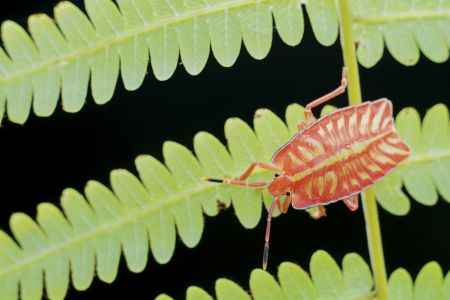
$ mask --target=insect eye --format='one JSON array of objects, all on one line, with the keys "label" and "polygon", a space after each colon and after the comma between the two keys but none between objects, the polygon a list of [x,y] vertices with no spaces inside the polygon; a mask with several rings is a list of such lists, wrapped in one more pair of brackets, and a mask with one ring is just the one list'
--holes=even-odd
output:
[{"label": "insect eye", "polygon": [[291,196],[291,192],[289,191],[287,192],[286,193],[285,195],[288,197]]},{"label": "insect eye", "polygon": [[275,173],[274,175],[275,177],[279,177],[281,175],[279,173]]}]

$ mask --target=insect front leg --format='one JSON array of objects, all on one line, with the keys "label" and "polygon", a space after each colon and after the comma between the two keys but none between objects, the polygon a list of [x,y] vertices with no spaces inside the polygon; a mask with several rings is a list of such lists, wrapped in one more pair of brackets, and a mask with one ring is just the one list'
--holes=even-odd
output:
[{"label": "insect front leg", "polygon": [[289,209],[292,199],[291,192],[288,192],[286,195],[285,199],[281,207],[279,205],[278,207],[281,213],[287,213],[288,209]]},{"label": "insect front leg", "polygon": [[228,184],[235,185],[247,186],[256,187],[261,187],[266,186],[271,183],[269,182],[271,181],[263,182],[245,182],[245,181],[251,174],[256,167],[259,167],[264,169],[271,170],[276,172],[280,172],[284,171],[280,168],[274,165],[262,162],[253,162],[249,167],[242,175],[236,178],[238,180],[227,180],[223,179],[211,178],[205,177],[201,179],[204,181],[211,182]]},{"label": "insect front leg", "polygon": [[307,104],[304,111],[306,122],[308,125],[314,121],[314,116],[311,110],[316,107],[343,93],[345,92],[347,84],[347,69],[344,67],[342,71],[342,77],[340,86],[334,90],[327,94]]},{"label": "insect front leg", "polygon": [[262,162],[253,162],[248,168],[238,179],[239,181],[243,181],[247,179],[251,174],[256,167],[260,167],[260,168],[277,172],[281,172],[284,171],[280,168],[274,165]]}]

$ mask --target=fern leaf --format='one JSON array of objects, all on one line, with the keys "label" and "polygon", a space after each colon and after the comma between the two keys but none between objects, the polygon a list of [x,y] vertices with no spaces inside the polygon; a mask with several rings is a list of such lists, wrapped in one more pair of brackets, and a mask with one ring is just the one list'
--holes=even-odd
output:
[{"label": "fern leaf", "polygon": [[444,279],[443,284],[443,299],[449,299],[450,295],[450,275],[448,272]]},{"label": "fern leaf", "polygon": [[273,277],[268,273],[260,269],[254,269],[250,276],[250,288],[252,291],[254,298],[267,299],[285,299],[282,291],[280,286]]},{"label": "fern leaf", "polygon": [[238,285],[232,281],[224,278],[221,278],[216,281],[215,289],[216,293],[218,299],[226,299],[245,300],[249,300],[251,299],[249,295]]},{"label": "fern leaf", "polygon": [[262,59],[267,56],[271,46],[272,40],[272,17],[270,7],[267,3],[262,3],[261,2],[247,6],[238,12],[238,15],[241,21],[242,27],[242,35],[244,44],[250,55],[257,59]]},{"label": "fern leaf", "polygon": [[169,296],[165,294],[163,294],[159,295],[159,296],[154,299],[156,300],[171,300],[173,299]]},{"label": "fern leaf", "polygon": [[450,280],[450,272],[446,275],[444,281],[442,270],[438,263],[434,262],[429,262],[422,268],[416,278],[414,285],[411,277],[407,271],[401,268],[394,271],[390,277],[388,285],[389,291],[389,299],[399,300],[420,299],[447,299],[443,296],[448,296],[449,292],[448,283]]},{"label": "fern leaf", "polygon": [[398,300],[413,300],[413,282],[411,277],[409,273],[403,268],[399,268],[392,273],[389,279],[388,284],[389,299]]},{"label": "fern leaf", "polygon": [[396,127],[399,133],[411,147],[411,156],[399,166],[399,168],[390,174],[383,180],[375,185],[375,194],[379,202],[385,209],[394,214],[399,215],[404,215],[408,213],[410,206],[408,198],[401,190],[402,182],[404,183],[407,191],[415,200],[425,205],[434,205],[438,199],[438,194],[442,195],[445,200],[450,202],[450,188],[448,184],[450,181],[450,152],[449,115],[447,107],[442,104],[437,104],[430,109],[426,114],[421,125],[420,116],[414,108],[405,108],[398,115],[396,119]]},{"label": "fern leaf", "polygon": [[186,298],[186,300],[212,300],[214,299],[203,290],[197,287],[193,286],[192,286],[187,289]]},{"label": "fern leaf", "polygon": [[426,1],[416,1],[386,0],[380,1],[352,0],[352,11],[354,18],[355,39],[358,43],[357,56],[361,64],[367,67],[375,65],[382,57],[384,48],[383,39],[392,56],[401,63],[408,66],[416,64],[420,55],[420,51],[429,59],[434,62],[443,62],[448,60],[450,43],[449,35],[450,21],[450,5],[447,0],[439,1],[430,0]]},{"label": "fern leaf", "polygon": [[220,64],[225,67],[231,67],[237,59],[241,48],[242,32],[241,34],[240,22],[236,14],[227,10],[226,11],[212,15],[211,16],[209,21],[210,27],[209,26],[212,52],[219,63]]},{"label": "fern leaf", "polygon": [[297,1],[293,0],[281,0],[274,3],[272,8],[277,30],[282,40],[287,44],[292,46],[298,45],[301,41],[303,35],[304,29],[304,24],[303,15],[301,7]]},{"label": "fern leaf", "polygon": [[[342,271],[332,257],[326,251],[320,250],[312,255],[310,267],[311,278],[300,266],[286,261],[279,265],[278,272],[279,283],[267,272],[260,269],[253,270],[250,276],[250,292],[254,300],[273,299],[304,300],[327,299],[377,299],[376,294],[373,289],[372,275],[366,262],[357,253],[349,253],[343,258]],[[405,269],[399,268],[392,273],[389,279],[388,287],[389,299],[394,300],[433,299],[447,299],[450,292],[450,271],[444,278],[441,267],[435,262],[430,262],[423,267],[418,274],[414,283],[410,275]],[[216,296],[217,300],[246,299],[251,297],[238,285],[228,279],[218,279],[216,283]],[[194,291],[199,297],[198,299],[214,299],[199,287],[192,286],[187,289],[187,299],[195,299],[189,297]],[[164,294],[157,297],[156,300],[168,300],[172,298]],[[335,282],[339,286],[332,286]],[[346,287],[342,284],[346,281]]]},{"label": "fern leaf", "polygon": [[[213,54],[221,65],[228,67],[234,64],[240,51],[242,40],[251,56],[257,59],[265,58],[272,44],[273,15],[281,37],[288,45],[297,45],[302,38],[304,25],[301,5],[298,0],[282,0],[273,2],[268,0],[220,0],[204,1],[200,0],[178,1],[152,0],[94,0],[85,2],[87,15],[69,2],[62,2],[55,7],[55,22],[47,15],[34,15],[29,18],[29,29],[31,36],[19,25],[11,21],[4,22],[1,27],[4,49],[0,49],[0,112],[3,118],[5,102],[7,115],[12,122],[25,123],[32,107],[37,116],[50,116],[55,109],[61,93],[63,110],[76,113],[84,105],[90,77],[93,99],[98,104],[103,104],[111,100],[120,73],[126,89],[135,91],[142,83],[146,72],[149,59],[156,79],[167,80],[174,72],[180,57],[187,72],[192,75],[197,75],[202,71],[208,59],[211,45]],[[325,0],[325,6],[313,3],[309,13],[314,19],[313,28],[324,44],[331,44],[336,40],[337,26],[336,12],[330,0]]]},{"label": "fern leaf", "polygon": [[[347,254],[344,258],[343,267],[343,272],[339,267],[332,257],[325,251],[320,250],[313,254],[311,260],[310,269],[311,277],[299,266],[290,262],[281,263],[278,269],[278,274],[279,282],[276,281],[274,277],[267,272],[260,269],[256,269],[251,272],[249,283],[252,299],[258,300],[267,299],[305,300],[326,299],[373,299],[372,288],[373,288],[372,277],[368,266],[358,254],[354,253]],[[243,288],[228,279],[220,279],[216,281],[216,298],[219,300],[250,299],[250,295],[245,292]],[[200,291],[203,291],[204,298],[196,298],[199,299],[213,299],[206,292],[197,287],[190,287],[187,291],[187,300],[193,289],[200,295]],[[157,300],[166,299],[167,295],[156,297]],[[423,276],[428,280],[431,274],[428,273]],[[429,288],[429,281],[426,281],[424,287]],[[349,288],[344,283],[344,281],[349,283]],[[338,286],[333,286],[333,284],[338,284]],[[356,284],[353,280],[357,280]]]},{"label": "fern leaf", "polygon": [[[248,187],[220,185],[201,181],[202,176],[235,176],[242,173],[252,161],[269,161],[275,149],[285,143],[296,130],[295,123],[304,118],[302,106],[294,104],[287,107],[286,114],[287,125],[267,108],[256,111],[254,122],[255,132],[242,120],[233,117],[226,122],[225,129],[229,152],[225,146],[213,136],[203,131],[194,137],[194,147],[197,158],[185,147],[173,142],[166,142],[163,147],[165,165],[150,156],[140,156],[135,160],[139,178],[125,170],[115,170],[110,173],[111,189],[95,181],[89,181],[83,195],[72,189],[66,189],[61,198],[62,210],[48,203],[38,205],[37,223],[25,214],[20,213],[12,215],[10,224],[14,239],[0,230],[0,288],[8,298],[16,299],[20,288],[20,294],[39,299],[43,294],[44,277],[47,294],[53,299],[62,299],[68,287],[70,273],[75,289],[82,290],[89,288],[95,274],[104,282],[113,282],[117,274],[120,257],[122,250],[129,269],[134,272],[141,272],[147,264],[149,249],[158,263],[167,263],[173,255],[177,230],[183,243],[189,247],[195,247],[201,238],[203,227],[203,212],[210,216],[218,215],[217,199],[228,206],[232,203],[239,221],[247,228],[254,228],[260,220],[263,201],[267,208],[271,199],[268,192]],[[400,192],[401,176],[414,171],[425,172],[421,169],[411,171],[411,166],[420,166],[430,171],[428,164],[434,164],[436,159],[441,165],[448,162],[448,144],[448,133],[442,124],[448,125],[448,113],[445,106],[439,105],[430,110],[424,120],[423,131],[434,135],[419,138],[418,147],[414,143],[415,135],[409,137],[401,128],[420,126],[412,124],[402,111],[397,118],[397,127],[406,140],[411,142],[414,154],[395,172],[390,175],[376,187],[376,194],[381,204],[393,213],[398,213],[399,204],[390,204],[399,198],[409,200]],[[344,273],[343,277],[335,263],[323,253],[318,253],[312,258],[311,273],[316,286],[321,286],[317,296],[325,297],[346,293],[357,294],[371,286],[370,277],[364,277],[354,270],[364,268],[358,258],[350,256],[344,260]],[[273,176],[270,172],[258,169],[249,180],[268,180]],[[318,292],[310,287],[292,294],[314,295]],[[448,169],[436,169],[435,177],[448,177]],[[284,277],[281,285],[292,285],[288,278]],[[330,112],[334,107],[325,106],[322,113]],[[299,270],[295,276],[299,278],[305,277]],[[326,273],[320,272],[323,268],[328,269]],[[447,190],[439,191],[444,195]]]},{"label": "fern leaf", "polygon": [[335,261],[327,253],[322,251],[317,251],[319,252],[314,253],[311,259],[310,266],[310,270],[311,276],[319,294],[320,298],[337,298],[348,293],[343,277],[342,273]]},{"label": "fern leaf", "polygon": [[[111,100],[120,73],[126,89],[135,90],[142,84],[149,60],[156,78],[160,80],[167,80],[174,73],[180,57],[187,72],[195,76],[202,71],[208,59],[211,45],[212,51],[218,62],[225,67],[233,65],[239,54],[242,40],[249,54],[258,60],[266,57],[272,44],[273,16],[278,33],[284,42],[292,46],[300,43],[304,29],[302,6],[299,0],[200,0],[178,1],[152,0],[94,0],[85,2],[87,16],[78,8],[69,2],[62,2],[55,7],[55,22],[46,15],[34,15],[29,18],[29,29],[31,36],[19,25],[11,21],[4,22],[1,27],[4,49],[0,48],[0,114],[2,118],[6,101],[6,113],[12,122],[25,123],[32,107],[37,116],[48,116],[52,114],[61,94],[63,110],[76,113],[84,105],[90,77],[93,98],[96,103],[103,104]],[[440,62],[447,60],[450,43],[450,7],[447,1],[378,1],[352,0],[352,6],[355,24],[355,37],[358,42],[358,59],[366,67],[372,66],[383,56],[384,42],[391,53],[400,63],[411,65],[417,62],[421,50],[431,61]],[[337,11],[333,0],[306,1],[305,5],[315,37],[322,45],[331,45],[336,41],[338,30]]]},{"label": "fern leaf", "polygon": [[442,291],[443,275],[442,270],[438,263],[434,262],[430,262],[423,267],[417,276],[415,283],[414,289],[414,293],[415,299],[423,299],[427,298],[434,299],[442,299]]},{"label": "fern leaf", "polygon": [[374,285],[370,270],[368,266],[360,256],[354,253],[348,253],[344,258],[342,264],[343,274],[344,278],[348,291],[355,296],[363,294],[367,291],[371,290]]},{"label": "fern leaf", "polygon": [[289,262],[285,262],[280,265],[278,272],[279,281],[282,288],[285,294],[287,299],[296,299],[301,300],[318,299],[318,295],[317,290],[310,278],[308,273],[306,272],[297,265]]},{"label": "fern leaf", "polygon": [[[151,63],[155,76],[162,81],[170,78],[175,70],[180,55],[187,72],[196,76],[204,67],[209,55],[210,43],[216,59],[224,66],[231,66],[238,57],[242,39],[250,54],[258,59],[264,58],[270,49],[272,38],[272,16],[273,12],[282,39],[292,46],[299,43],[303,33],[303,20],[301,6],[297,1],[278,1],[274,7],[268,1],[254,0],[217,1],[207,2],[194,0],[184,3],[180,1],[146,0],[133,1],[127,0],[118,0],[117,5],[109,0],[86,1],[86,10],[89,18],[70,2],[62,2],[55,9],[55,18],[59,27],[47,15],[34,15],[29,18],[30,37],[21,26],[11,21],[2,23],[2,37],[6,51],[0,49],[0,113],[3,118],[5,103],[9,119],[17,123],[23,123],[27,120],[31,107],[38,116],[49,116],[55,110],[60,92],[64,111],[75,112],[80,110],[87,95],[88,82],[90,76],[93,97],[96,103],[103,104],[111,100],[119,74],[119,67],[126,90],[135,90],[141,85],[146,72],[150,54]],[[318,33],[330,26],[322,24],[327,18],[319,15]],[[335,17],[336,12],[330,8],[327,12]],[[327,39],[328,45],[337,38]],[[320,10],[315,9],[313,14],[321,14]]]},{"label": "fern leaf", "polygon": [[308,4],[306,8],[310,19],[312,28],[315,35],[317,39],[321,44],[325,45],[329,45],[333,44],[337,37],[338,33],[338,21],[335,4],[335,1],[331,0],[319,0],[315,1],[308,1]]}]

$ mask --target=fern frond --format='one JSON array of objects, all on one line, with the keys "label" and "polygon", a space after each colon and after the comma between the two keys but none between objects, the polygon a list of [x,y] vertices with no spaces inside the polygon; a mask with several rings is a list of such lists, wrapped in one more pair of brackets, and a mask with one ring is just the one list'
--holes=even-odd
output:
[{"label": "fern frond", "polygon": [[444,62],[449,58],[450,36],[450,1],[446,0],[407,1],[399,0],[384,0],[380,1],[366,0],[352,0],[352,9],[354,24],[355,40],[358,44],[357,55],[359,62],[366,67],[372,67],[381,59],[384,49],[384,43],[392,56],[401,63],[408,66],[416,64],[420,55],[420,51],[429,59],[434,62]]},{"label": "fern frond", "polygon": [[[211,49],[218,62],[225,67],[233,65],[239,55],[242,40],[251,56],[259,60],[266,56],[272,44],[273,16],[281,38],[289,45],[299,45],[303,34],[303,13],[299,0],[191,0],[187,1],[145,0],[116,0],[117,4],[110,0],[91,0],[85,2],[88,16],[70,2],[63,1],[55,7],[56,24],[51,18],[44,14],[30,16],[28,23],[31,36],[19,25],[11,21],[3,22],[1,29],[4,49],[0,49],[0,114],[6,108],[9,119],[17,123],[24,123],[27,119],[32,105],[37,116],[50,116],[54,111],[61,93],[63,109],[69,112],[78,112],[84,104],[90,77],[93,98],[96,103],[103,104],[111,100],[120,70],[126,90],[135,90],[141,85],[145,76],[150,55],[152,69],[157,79],[166,80],[171,77],[178,63],[179,55],[188,74],[196,75],[204,68]],[[320,0],[309,3],[307,10],[311,17],[313,27],[319,41],[326,45],[332,44],[337,38],[337,18],[333,0]]]},{"label": "fern frond", "polygon": [[[239,285],[228,279],[217,279],[215,286],[216,299],[220,300],[281,299],[311,300],[320,299],[373,299],[373,281],[369,267],[357,253],[349,253],[344,257],[341,269],[335,261],[327,252],[320,250],[312,255],[310,263],[310,275],[298,265],[290,262],[284,262],[278,266],[278,281],[267,272],[260,269],[253,270],[250,276],[249,284],[251,296]],[[186,296],[187,300],[199,299],[212,300],[212,297],[199,287],[192,286],[187,289]],[[160,295],[155,299],[162,300],[173,299],[166,295]]]},{"label": "fern frond", "polygon": [[[203,230],[203,212],[211,216],[218,214],[217,198],[229,207],[232,197],[237,216],[243,225],[248,228],[256,226],[260,219],[262,208],[261,192],[251,188],[227,187],[202,182],[200,177],[207,176],[238,175],[252,160],[268,160],[277,146],[287,140],[291,134],[281,120],[268,110],[259,110],[255,122],[256,133],[245,123],[237,118],[226,121],[225,129],[231,155],[215,137],[203,131],[195,136],[194,145],[198,159],[185,147],[173,142],[165,142],[163,152],[166,166],[151,156],[140,156],[135,160],[140,180],[126,170],[116,170],[111,173],[111,190],[95,180],[88,182],[83,195],[72,189],[65,189],[61,199],[62,210],[49,203],[43,203],[38,206],[36,222],[23,213],[12,214],[10,225],[14,238],[0,230],[0,299],[17,299],[19,292],[23,299],[40,299],[43,294],[44,279],[47,295],[52,299],[62,299],[67,291],[70,277],[76,290],[83,290],[89,287],[96,273],[102,281],[111,282],[115,279],[122,249],[129,269],[134,272],[140,272],[146,266],[149,248],[157,262],[164,263],[169,261],[174,251],[177,229],[182,241],[189,247],[197,246]],[[256,172],[255,178],[267,177],[268,172]]]},{"label": "fern frond", "polygon": [[[194,147],[197,158],[185,147],[173,142],[166,142],[163,147],[165,165],[149,155],[136,158],[136,166],[140,179],[124,169],[111,172],[111,190],[97,181],[89,181],[83,195],[72,189],[65,189],[61,199],[62,210],[49,203],[39,204],[37,212],[37,223],[23,213],[12,214],[10,225],[14,238],[0,230],[0,294],[0,299],[16,299],[20,284],[20,293],[24,299],[38,299],[42,297],[44,277],[47,294],[52,299],[62,299],[67,291],[70,273],[75,289],[82,290],[88,288],[96,274],[103,281],[112,282],[116,276],[122,250],[129,269],[134,272],[140,272],[146,267],[149,249],[158,263],[167,263],[173,255],[176,238],[176,227],[183,243],[189,247],[195,247],[201,238],[203,227],[203,212],[210,216],[218,215],[217,198],[227,206],[232,203],[239,221],[246,228],[254,228],[260,220],[263,201],[267,208],[272,200],[267,192],[249,187],[220,185],[200,181],[203,176],[219,177],[240,175],[253,161],[270,161],[271,155],[295,133],[297,121],[304,118],[303,107],[294,103],[286,109],[286,124],[268,109],[260,109],[255,113],[254,124],[255,131],[241,119],[231,118],[224,124],[229,151],[216,137],[202,131],[194,137]],[[440,122],[448,123],[448,115],[436,115],[436,111],[447,111],[443,104],[429,111],[423,126],[433,134],[430,146],[438,152],[425,152],[431,164],[439,151],[448,152],[448,143],[435,144],[436,139],[440,139],[440,129],[435,131]],[[408,172],[413,175],[416,170],[410,170],[410,166],[416,166],[420,152],[415,151],[416,147],[412,142],[413,156],[401,168],[401,174]],[[391,212],[396,213],[395,204],[396,198],[388,193],[379,198],[380,203]],[[257,169],[249,180],[254,181],[269,180],[274,175],[267,171]],[[409,142],[409,137],[401,130],[410,123],[402,121],[404,112],[397,119],[399,130]],[[334,108],[325,106],[322,113],[328,112]],[[388,180],[385,188],[389,191],[393,189]]]},{"label": "fern frond", "polygon": [[394,171],[375,186],[375,195],[381,205],[390,212],[397,215],[403,215],[408,213],[410,206],[408,198],[401,190],[403,182],[409,194],[417,201],[425,205],[433,205],[437,202],[439,193],[446,201],[450,202],[450,144],[449,113],[447,107],[443,104],[437,104],[426,113],[422,125],[418,112],[413,108],[405,108],[396,116],[396,127],[399,133],[411,147],[411,156]]},{"label": "fern frond", "polygon": [[442,270],[439,264],[435,262],[428,262],[419,272],[414,283],[409,273],[405,269],[401,268],[394,271],[391,275],[388,282],[389,288],[389,299],[398,300],[427,299],[447,299],[450,295],[450,272],[448,272],[444,279]]},{"label": "fern frond", "polygon": [[[11,21],[3,22],[1,31],[4,48],[0,48],[0,119],[5,111],[12,122],[23,123],[27,120],[32,106],[36,116],[50,116],[55,109],[60,95],[63,109],[68,112],[78,112],[85,102],[90,78],[93,99],[96,103],[103,104],[111,100],[120,73],[126,89],[135,90],[142,84],[150,57],[152,70],[158,80],[166,80],[172,76],[180,58],[187,72],[193,75],[200,73],[206,64],[211,49],[218,62],[225,67],[233,65],[239,54],[242,40],[250,56],[262,60],[269,52],[272,42],[272,16],[281,39],[290,46],[300,44],[304,28],[301,0],[191,0],[187,1],[145,0],[116,0],[117,4],[109,0],[91,0],[85,2],[88,16],[70,2],[62,2],[55,7],[55,22],[45,14],[34,15],[29,18],[28,25],[31,36],[19,25]],[[373,66],[383,55],[384,39],[391,54],[401,63],[411,65],[417,62],[420,50],[433,61],[440,62],[447,60],[450,43],[450,11],[448,0],[412,2],[383,0],[379,1],[353,0],[352,5],[355,23],[355,37],[358,42],[358,58],[365,67]],[[333,0],[315,0],[306,2],[305,6],[316,38],[322,45],[330,45],[335,42],[338,32],[337,11]]]},{"label": "fern frond", "polygon": [[[251,296],[239,285],[228,279],[223,278],[216,281],[215,288],[216,300],[245,300],[282,299],[291,300],[342,299],[377,299],[373,286],[372,276],[369,267],[363,259],[356,253],[347,254],[342,261],[342,271],[333,258],[326,251],[320,250],[313,254],[310,263],[310,275],[298,265],[290,262],[283,262],[278,269],[278,282],[267,272],[260,269],[253,270],[250,276],[249,284]],[[450,295],[450,271],[443,279],[443,271],[437,262],[429,262],[422,268],[413,283],[410,275],[405,269],[399,268],[392,273],[389,279],[389,300],[434,299],[447,299]],[[197,286],[192,286],[187,289],[186,300],[210,300],[214,299],[205,291]],[[159,296],[154,300],[174,300],[170,296],[163,294]]]}]

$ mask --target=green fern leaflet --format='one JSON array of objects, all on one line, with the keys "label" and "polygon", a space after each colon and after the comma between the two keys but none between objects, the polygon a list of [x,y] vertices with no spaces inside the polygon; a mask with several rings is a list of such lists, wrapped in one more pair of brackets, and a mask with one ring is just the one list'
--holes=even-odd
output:
[{"label": "green fern leaflet", "polygon": [[409,194],[416,200],[425,205],[434,205],[438,200],[438,193],[448,202],[450,202],[450,156],[449,113],[447,107],[441,103],[432,107],[426,114],[422,125],[418,112],[413,108],[406,108],[399,113],[396,119],[396,127],[399,133],[411,147],[412,153],[409,159],[401,164],[399,168],[390,174],[382,181],[375,186],[375,194],[381,206],[390,212],[397,215],[404,215],[408,213],[410,205],[408,198],[401,190],[403,182]]},{"label": "green fern leaflet", "polygon": [[[312,255],[310,263],[310,275],[297,265],[286,261],[278,266],[278,281],[267,272],[260,269],[253,270],[250,276],[249,284],[251,296],[239,285],[228,279],[223,278],[216,281],[215,288],[216,300],[256,300],[275,299],[298,300],[335,299],[356,299],[365,300],[374,299],[372,275],[368,266],[358,254],[354,253],[347,254],[342,261],[342,270],[327,252],[320,250]],[[442,268],[435,262],[430,262],[423,267],[417,276],[414,284],[408,272],[401,268],[394,271],[389,279],[389,299],[396,300],[429,299],[438,300],[448,299],[450,295],[450,272],[443,278]],[[210,300],[214,299],[205,290],[195,286],[190,286],[186,292],[186,300]],[[167,295],[163,294],[159,296],[154,300],[174,300]]]},{"label": "green fern leaflet", "polygon": [[[126,170],[111,171],[111,190],[100,183],[93,181],[88,182],[83,195],[72,189],[65,189],[61,199],[62,211],[49,202],[38,205],[36,222],[23,213],[12,214],[10,225],[14,239],[0,230],[0,299],[17,299],[19,292],[23,299],[42,299],[45,284],[47,295],[52,299],[62,299],[67,291],[70,277],[76,290],[85,290],[90,286],[95,274],[104,282],[113,282],[117,274],[120,257],[122,250],[129,269],[134,272],[141,272],[146,266],[150,249],[157,263],[167,263],[173,255],[176,238],[176,228],[183,243],[189,247],[195,247],[200,240],[203,229],[203,212],[210,216],[218,215],[217,198],[228,207],[232,202],[239,221],[246,228],[254,228],[261,219],[263,199],[267,208],[271,200],[267,192],[248,187],[220,185],[202,182],[200,177],[207,176],[220,177],[224,175],[234,176],[240,174],[254,161],[269,161],[274,151],[295,133],[297,121],[303,117],[303,107],[294,103],[286,109],[286,124],[268,109],[261,109],[256,112],[254,122],[255,132],[242,120],[233,117],[226,122],[225,129],[229,151],[213,136],[203,131],[194,137],[194,147],[197,158],[185,147],[173,142],[166,142],[162,148],[166,166],[151,156],[140,156],[135,160],[140,179]],[[415,111],[409,107],[398,114],[396,122],[400,132],[412,147],[412,156],[402,164],[398,171],[387,177],[376,189],[377,198],[384,208],[394,214],[405,214],[409,207],[409,200],[400,192],[402,177],[412,197],[422,203],[436,189],[447,199],[448,186],[442,186],[441,181],[450,176],[450,168],[432,168],[436,165],[447,165],[450,160],[450,142],[448,134],[448,110],[441,104],[431,108],[425,117],[422,127]],[[410,184],[428,172],[437,172],[429,178],[431,187],[427,191],[411,189]],[[270,172],[258,170],[249,180],[267,180],[273,176]],[[402,129],[410,127],[418,129],[409,135]],[[333,109],[326,106],[323,112],[328,112]],[[335,283],[334,288],[343,285]]]},{"label": "green fern leaflet", "polygon": [[[234,64],[241,50],[242,41],[250,55],[256,59],[264,59],[270,50],[274,25],[284,43],[293,46],[299,44],[303,36],[304,24],[301,0],[116,0],[117,4],[109,0],[90,0],[85,2],[87,16],[78,8],[69,2],[62,2],[56,6],[54,16],[56,23],[49,17],[43,14],[30,16],[28,23],[30,35],[20,26],[12,21],[5,21],[0,28],[4,48],[0,48],[0,120],[6,112],[12,122],[25,123],[32,108],[37,116],[50,116],[54,111],[61,96],[63,109],[68,112],[76,112],[81,109],[87,96],[89,81],[94,101],[102,105],[111,99],[120,73],[126,90],[135,90],[143,83],[149,61],[156,79],[167,80],[173,75],[180,58],[188,74],[196,75],[202,71],[212,50],[213,55],[222,66],[228,67]],[[370,68],[383,56],[384,42],[392,55],[400,62],[407,65],[415,64],[420,56],[419,48],[431,61],[440,62],[447,60],[450,43],[450,0],[422,1],[386,0],[380,1],[352,0],[355,37],[358,44],[358,57],[362,65]],[[306,2],[305,7],[316,38],[323,45],[331,45],[336,41],[338,33],[338,19],[334,0],[315,0]]]}]

